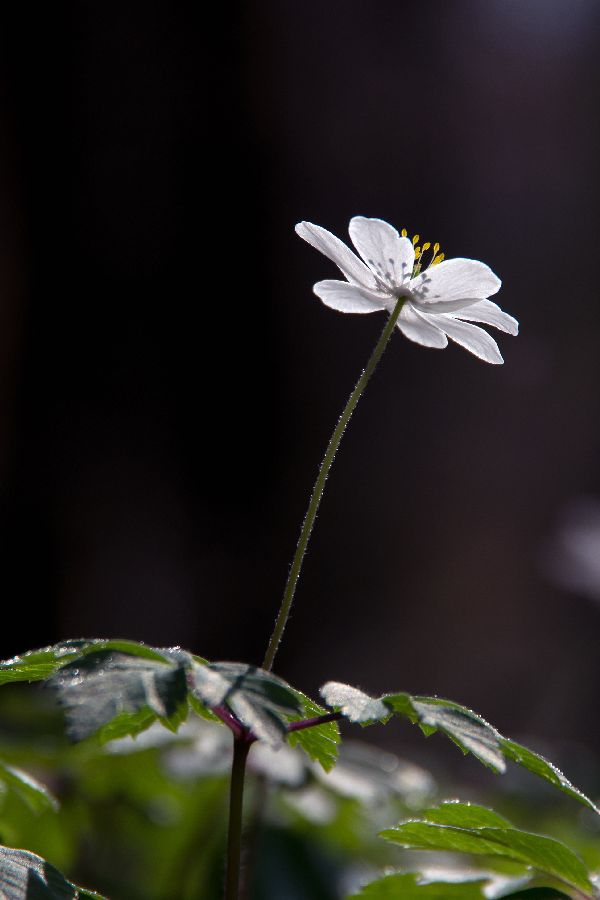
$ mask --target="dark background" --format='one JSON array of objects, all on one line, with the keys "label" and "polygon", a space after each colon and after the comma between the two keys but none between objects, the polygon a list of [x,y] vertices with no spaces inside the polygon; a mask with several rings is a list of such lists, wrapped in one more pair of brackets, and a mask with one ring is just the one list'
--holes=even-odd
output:
[{"label": "dark background", "polygon": [[348,680],[374,692],[400,689],[444,694],[478,709],[508,734],[598,747],[600,606],[550,583],[540,561],[565,507],[577,496],[600,494],[598,405],[600,305],[597,283],[600,218],[600,8],[595,0],[455,0],[440,2],[251,2],[205,6],[196,2],[79,3],[70,5],[4,4],[1,11],[0,114],[0,457],[3,624],[0,640],[3,657],[72,636],[124,636],[162,645],[180,644],[210,657],[261,662],[317,467],[331,429],[382,327],[382,317],[343,316],[323,307],[311,292],[313,281],[337,276],[335,267],[295,236],[293,225],[306,218],[344,237],[352,214],[375,215],[440,243],[447,256],[482,258],[504,279],[498,302],[521,321],[520,337],[498,336],[506,365],[487,366],[458,348],[429,352],[396,335],[345,437],[328,488],[275,671],[311,693],[326,679]]}]

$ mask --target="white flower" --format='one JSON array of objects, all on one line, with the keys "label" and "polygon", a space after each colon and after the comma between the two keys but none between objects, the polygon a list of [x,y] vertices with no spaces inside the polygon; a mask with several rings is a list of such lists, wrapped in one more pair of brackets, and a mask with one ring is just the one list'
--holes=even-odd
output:
[{"label": "white flower", "polygon": [[350,237],[362,260],[339,239],[322,227],[306,222],[296,225],[297,234],[334,262],[348,281],[326,280],[314,284],[314,293],[328,306],[341,312],[366,313],[382,310],[392,312],[399,297],[406,297],[397,322],[398,327],[407,338],[427,347],[445,348],[449,338],[486,362],[500,365],[503,361],[496,342],[485,330],[470,323],[477,322],[492,326],[513,335],[518,334],[518,322],[502,310],[488,298],[499,290],[501,282],[488,266],[479,261],[462,258],[444,260],[443,254],[438,254],[439,245],[434,245],[429,266],[423,270],[423,257],[430,244],[418,245],[418,236],[411,240],[382,220],[358,216],[351,219],[349,226]]}]

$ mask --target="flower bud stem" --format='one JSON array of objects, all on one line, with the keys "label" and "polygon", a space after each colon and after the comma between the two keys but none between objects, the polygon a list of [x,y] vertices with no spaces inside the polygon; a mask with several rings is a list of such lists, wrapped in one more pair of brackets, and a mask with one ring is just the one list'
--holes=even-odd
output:
[{"label": "flower bud stem", "polygon": [[361,396],[365,389],[389,341],[405,300],[403,296],[397,300],[393,311],[390,315],[366,366],[349,398],[330,439],[314,486],[286,584],[281,605],[262,666],[267,671],[271,670],[276,653],[289,617],[305,553],[324,491],[326,481],[344,432]]}]

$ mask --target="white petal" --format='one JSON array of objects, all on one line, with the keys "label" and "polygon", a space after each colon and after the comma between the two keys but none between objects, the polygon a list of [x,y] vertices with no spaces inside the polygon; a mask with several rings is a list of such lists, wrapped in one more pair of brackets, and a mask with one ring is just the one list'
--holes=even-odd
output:
[{"label": "white petal", "polygon": [[428,321],[413,308],[411,304],[407,301],[402,308],[397,324],[404,336],[413,341],[427,347],[442,349],[447,346],[448,341],[444,332],[438,327]]},{"label": "white petal", "polygon": [[407,237],[401,237],[391,225],[380,219],[357,216],[350,220],[349,233],[354,245],[371,270],[384,282],[393,287],[399,287],[411,277],[414,261],[414,250],[412,242]]},{"label": "white petal", "polygon": [[479,261],[460,258],[454,258],[428,268],[410,282],[408,287],[420,302],[443,301],[466,299],[485,299],[499,290],[501,282],[488,266]]},{"label": "white petal", "polygon": [[314,293],[322,300],[325,305],[342,312],[353,313],[370,313],[386,308],[382,299],[376,295],[372,294],[364,289],[344,281],[324,280],[315,284],[313,288]]},{"label": "white petal", "polygon": [[455,342],[486,362],[493,364],[502,364],[503,360],[496,342],[489,334],[479,327],[459,320],[449,315],[430,315],[422,313],[423,318],[440,328]]},{"label": "white petal", "polygon": [[457,316],[462,317],[462,312],[457,312],[480,302],[489,302],[487,301],[479,301],[475,299],[466,299],[435,301],[420,301],[415,298],[411,299],[416,309],[428,313],[445,313],[456,312]]},{"label": "white petal", "polygon": [[519,327],[518,321],[508,314],[501,310],[499,306],[490,300],[481,300],[456,313],[453,317],[472,322],[480,322],[497,328],[512,335],[517,335]]},{"label": "white petal", "polygon": [[377,282],[372,272],[341,240],[325,229],[321,227],[308,222],[301,222],[296,225],[295,230],[298,235],[336,264],[351,283],[373,290],[378,290]]}]

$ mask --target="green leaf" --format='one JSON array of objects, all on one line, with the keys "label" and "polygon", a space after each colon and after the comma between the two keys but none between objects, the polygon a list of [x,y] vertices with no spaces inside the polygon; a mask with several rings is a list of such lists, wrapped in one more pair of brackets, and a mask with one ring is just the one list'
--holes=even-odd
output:
[{"label": "green leaf", "polygon": [[449,825],[466,828],[495,827],[503,828],[512,826],[508,820],[491,809],[475,804],[456,801],[445,801],[439,806],[426,809],[418,814],[424,819],[442,825]]},{"label": "green leaf", "polygon": [[141,643],[123,639],[78,639],[66,641],[60,644],[28,652],[0,663],[0,685],[10,682],[26,681],[30,682],[45,679],[67,663],[89,653],[101,650],[114,650],[148,659],[160,660],[164,658],[164,652],[174,652],[156,650]]},{"label": "green leaf", "polygon": [[30,775],[22,770],[4,763],[0,762],[0,781],[23,799],[33,812],[40,813],[49,810],[57,811],[58,803],[45,786],[40,783]]},{"label": "green leaf", "polygon": [[280,746],[286,735],[289,715],[299,713],[302,707],[295,691],[281,679],[271,673],[250,665],[240,663],[218,662],[202,665],[193,661],[191,676],[193,686],[192,690],[206,706],[213,708],[225,704],[243,726],[249,729],[259,738],[276,747]]},{"label": "green leaf", "polygon": [[445,881],[422,882],[416,874],[390,874],[363,887],[359,894],[352,896],[373,900],[480,900],[485,896],[482,889],[485,880],[470,880],[457,883]]},{"label": "green leaf", "polygon": [[[409,820],[381,833],[383,837],[406,848],[425,850],[449,851],[506,858],[535,868],[541,872],[589,894],[592,889],[588,871],[582,861],[573,851],[557,840],[517,829],[491,811],[481,807],[468,804],[450,803],[426,811],[422,818]],[[488,822],[504,823],[495,825],[483,824]]]},{"label": "green leaf", "polygon": [[204,704],[194,692],[190,690],[188,694],[188,700],[192,709],[197,715],[206,720],[222,726],[226,725],[223,721],[213,714],[209,708]]},{"label": "green leaf", "polygon": [[382,700],[371,697],[359,689],[338,682],[330,681],[321,687],[320,692],[327,705],[341,712],[352,722],[364,724],[387,719],[390,715],[389,709]]},{"label": "green leaf", "polygon": [[505,757],[523,767],[535,775],[545,780],[563,792],[582,803],[595,812],[600,813],[598,809],[591,800],[570,782],[557,767],[540,755],[507,738],[500,737],[500,746]]},{"label": "green leaf", "polygon": [[0,846],[0,896],[5,900],[78,900],[78,898],[97,898],[97,900],[106,900],[98,894],[78,888],[70,882],[52,865],[40,857],[27,851]]},{"label": "green leaf", "polygon": [[180,651],[133,655],[106,649],[94,649],[59,669],[49,680],[49,685],[55,689],[66,712],[68,732],[73,740],[78,741],[94,735],[102,742],[129,735],[134,736],[158,719],[164,725],[174,731],[186,718],[188,708],[186,672],[190,657]]},{"label": "green leaf", "polygon": [[[292,747],[298,746],[313,760],[319,763],[326,773],[331,771],[337,762],[339,750],[340,734],[337,722],[330,722],[324,724],[288,733],[288,742]],[[290,722],[321,716],[329,712],[296,689],[295,694],[302,706],[301,714],[289,717]]]},{"label": "green leaf", "polygon": [[339,710],[353,722],[387,721],[392,713],[408,718],[413,724],[417,723],[427,737],[439,730],[448,737],[465,753],[471,753],[485,765],[497,773],[503,773],[506,769],[506,759],[511,760],[580,802],[600,815],[600,811],[590,799],[570,782],[556,767],[539,755],[504,737],[491,725],[471,710],[455,702],[434,697],[414,696],[404,693],[387,694],[379,698],[373,698],[358,689],[329,681],[321,690],[327,704]]},{"label": "green leaf", "polygon": [[483,719],[471,710],[449,701],[425,697],[409,697],[405,694],[383,696],[384,703],[395,712],[407,716],[412,722],[416,721],[427,737],[439,730],[451,739],[465,754],[470,752],[484,764],[496,772],[504,773],[506,766],[499,742],[500,737],[497,731]]}]

